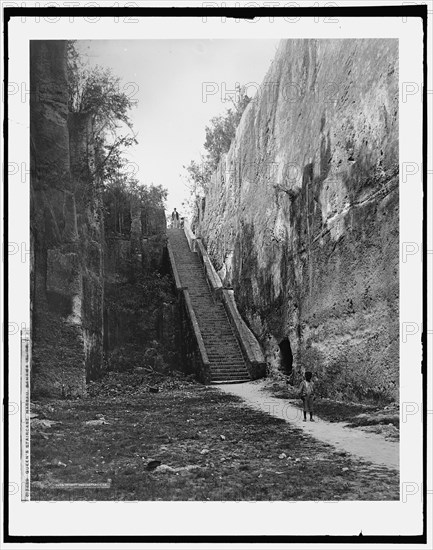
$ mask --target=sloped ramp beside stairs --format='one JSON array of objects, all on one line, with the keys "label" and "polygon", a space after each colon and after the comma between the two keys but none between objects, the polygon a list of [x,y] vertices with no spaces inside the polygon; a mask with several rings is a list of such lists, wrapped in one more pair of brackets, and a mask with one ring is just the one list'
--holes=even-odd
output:
[{"label": "sloped ramp beside stairs", "polygon": [[169,229],[167,233],[177,270],[183,287],[187,287],[209,359],[211,375],[211,384],[243,382],[251,380],[240,346],[229,321],[223,304],[214,300],[205,275],[199,256],[190,250],[187,239],[182,229]]}]

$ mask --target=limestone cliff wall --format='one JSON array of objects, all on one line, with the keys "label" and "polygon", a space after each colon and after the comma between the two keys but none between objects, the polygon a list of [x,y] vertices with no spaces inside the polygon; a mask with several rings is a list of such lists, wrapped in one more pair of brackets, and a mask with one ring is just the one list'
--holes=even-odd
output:
[{"label": "limestone cliff wall", "polygon": [[65,41],[31,41],[31,48],[31,210],[32,278],[31,284],[33,361],[32,368],[32,382],[34,395],[79,395],[85,393],[86,380],[97,377],[102,366],[102,330],[103,270],[102,255],[103,227],[98,192],[92,176],[94,161],[91,121],[88,115],[68,113],[68,97]]},{"label": "limestone cliff wall", "polygon": [[317,373],[321,392],[326,395],[372,399],[397,397],[399,368],[398,251],[399,241],[398,142],[398,40],[288,40],[282,42],[257,96],[246,109],[230,149],[213,176],[204,203],[200,207],[199,231],[226,286],[233,286],[240,310],[263,346],[271,369],[293,370],[295,380],[299,371],[308,367]]},{"label": "limestone cliff wall", "polygon": [[[147,342],[161,339],[161,334],[168,331],[167,311],[164,314],[164,303],[160,303],[158,309],[155,304],[155,299],[149,301],[149,309],[145,311],[140,309],[139,304],[148,284],[156,277],[156,273],[162,274],[168,270],[164,268],[164,254],[166,243],[166,222],[164,210],[153,205],[145,204],[132,194],[128,202],[130,224],[125,227],[124,233],[106,232],[104,262],[106,300],[104,304],[105,340],[105,350],[109,351],[132,342],[140,341],[144,351]],[[152,298],[157,298],[156,288]],[[141,276],[147,276],[145,283]]]}]

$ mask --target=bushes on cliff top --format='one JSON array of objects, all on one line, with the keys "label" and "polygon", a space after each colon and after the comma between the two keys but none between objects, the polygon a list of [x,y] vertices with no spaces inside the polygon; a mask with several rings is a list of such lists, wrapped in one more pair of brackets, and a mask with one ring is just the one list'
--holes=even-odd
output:
[{"label": "bushes on cliff top", "polygon": [[68,104],[70,112],[92,113],[95,135],[100,135],[104,130],[116,131],[119,126],[119,121],[131,129],[132,125],[127,112],[134,106],[134,102],[122,88],[120,78],[112,74],[111,69],[98,66],[94,67],[87,67],[75,47],[75,41],[69,41],[67,62],[69,99]]},{"label": "bushes on cliff top", "polygon": [[116,176],[112,176],[107,180],[102,192],[104,216],[104,224],[106,235],[115,235],[129,237],[131,229],[131,207],[133,202],[144,212],[148,212],[154,209],[159,209],[163,210],[168,191],[159,185],[139,185],[137,181],[129,178],[120,173]]},{"label": "bushes on cliff top", "polygon": [[[128,111],[136,104],[127,93],[127,87],[121,85],[121,80],[113,74],[109,68],[95,67],[90,67],[85,64],[75,45],[75,41],[68,41],[67,58],[68,88],[68,105],[70,113],[80,113],[87,114],[91,117],[92,125],[92,140],[95,151],[93,178],[96,185],[102,187],[113,179],[122,178],[129,179],[126,160],[123,156],[123,150],[137,143]],[[120,133],[126,129],[127,134]]]},{"label": "bushes on cliff top", "polygon": [[212,118],[209,125],[205,129],[206,138],[204,144],[205,154],[201,154],[199,163],[193,160],[185,168],[187,172],[187,179],[192,195],[202,194],[207,188],[212,174],[216,169],[223,154],[227,153],[229,149],[236,132],[237,127],[245,110],[251,99],[245,92],[245,88],[237,86],[235,101],[231,98],[233,109],[229,108],[224,114]]}]

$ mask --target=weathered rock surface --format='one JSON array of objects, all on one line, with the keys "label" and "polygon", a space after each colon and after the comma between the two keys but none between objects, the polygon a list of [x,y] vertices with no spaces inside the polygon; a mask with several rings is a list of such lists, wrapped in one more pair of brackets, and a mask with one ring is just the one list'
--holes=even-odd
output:
[{"label": "weathered rock surface", "polygon": [[103,294],[103,224],[101,214],[101,202],[94,179],[94,162],[95,156],[91,118],[87,114],[69,114],[66,63],[66,41],[32,41],[31,46],[31,159],[32,163],[31,178],[32,194],[31,198],[32,268],[32,325],[33,347],[32,379],[34,395],[84,395],[86,381],[98,376],[102,366]]},{"label": "weathered rock surface", "polygon": [[258,95],[247,107],[229,151],[213,176],[205,201],[201,206],[199,232],[226,286],[233,286],[239,309],[264,348],[271,369],[293,370],[295,376],[303,369],[315,369],[323,395],[394,399],[398,393],[399,358],[398,261],[399,257],[398,130],[398,40],[291,40],[282,42]]},{"label": "weathered rock surface", "polygon": [[[31,231],[33,255],[31,299],[33,303],[32,332],[32,381],[34,394],[53,394],[59,396],[71,388],[78,394],[85,392],[85,379],[83,337],[81,327],[81,308],[77,300],[81,291],[80,262],[77,240],[76,209],[70,165],[67,96],[67,80],[65,58],[66,43],[62,41],[33,41],[31,45],[31,192]],[[66,347],[70,352],[67,358],[64,353]]]},{"label": "weathered rock surface", "polygon": [[[156,308],[155,301],[157,289],[149,302],[147,313],[140,312],[139,302],[142,298],[144,281],[140,280],[140,274],[147,276],[146,283],[152,281],[158,271],[164,272],[164,253],[166,242],[166,222],[164,210],[153,205],[142,203],[138,198],[131,195],[128,200],[129,219],[122,234],[106,231],[105,240],[104,271],[106,297],[104,308],[105,351],[111,351],[117,347],[139,340],[145,353],[145,343],[157,340],[165,343],[174,337],[171,333],[170,324],[174,329],[171,304],[162,302]],[[173,294],[172,301],[176,300]],[[131,327],[136,327],[134,332]]]}]

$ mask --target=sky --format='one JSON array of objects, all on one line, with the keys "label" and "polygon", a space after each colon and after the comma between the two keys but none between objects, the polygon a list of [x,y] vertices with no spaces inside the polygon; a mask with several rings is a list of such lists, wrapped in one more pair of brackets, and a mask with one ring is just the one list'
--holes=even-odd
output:
[{"label": "sky", "polygon": [[[128,149],[125,155],[130,162],[128,169],[141,183],[161,185],[168,189],[167,209],[170,213],[175,206],[182,213],[182,203],[190,194],[185,182],[185,167],[192,160],[199,161],[205,139],[205,128],[212,117],[224,113],[231,103],[221,100],[225,90],[229,91],[235,89],[236,84],[256,83],[261,84],[275,54],[279,40],[222,40],[198,39],[164,40],[85,40],[75,43],[87,64],[111,68],[114,75],[121,78],[121,87],[137,104],[129,113],[139,144]],[[253,95],[254,87],[250,86],[248,95]]]}]

